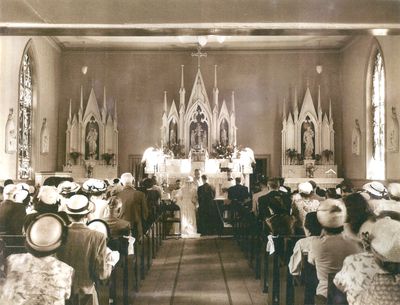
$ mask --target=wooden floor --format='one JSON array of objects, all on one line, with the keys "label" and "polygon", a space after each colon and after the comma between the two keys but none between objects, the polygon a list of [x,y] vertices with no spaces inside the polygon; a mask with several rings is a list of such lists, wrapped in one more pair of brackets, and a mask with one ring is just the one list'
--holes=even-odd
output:
[{"label": "wooden floor", "polygon": [[198,239],[169,239],[164,242],[149,272],[139,290],[131,300],[131,304],[138,305],[163,305],[167,304],[182,305],[228,305],[267,304],[267,295],[261,293],[260,282],[254,278],[254,273],[250,270],[248,263],[234,240],[230,238],[204,237]]}]

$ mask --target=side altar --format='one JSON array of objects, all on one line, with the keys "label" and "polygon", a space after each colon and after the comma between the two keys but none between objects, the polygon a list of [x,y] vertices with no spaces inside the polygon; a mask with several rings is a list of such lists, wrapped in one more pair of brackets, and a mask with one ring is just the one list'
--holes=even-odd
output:
[{"label": "side altar", "polygon": [[287,113],[286,106],[284,102],[282,121],[282,154],[281,158],[282,162],[282,175],[285,179],[285,184],[295,190],[298,184],[305,181],[313,180],[320,186],[324,188],[334,187],[344,180],[337,177],[337,166],[335,163],[334,134],[331,101],[329,104],[329,108],[328,112],[323,113],[321,105],[321,101],[320,86],[318,89],[318,105],[316,111],[309,87],[307,86],[300,110],[298,109],[297,90],[295,90],[295,95],[292,112]]},{"label": "side altar", "polygon": [[85,110],[84,109],[83,88],[81,85],[80,104],[78,112],[72,115],[72,106],[70,101],[66,133],[66,163],[63,167],[63,172],[69,172],[76,182],[92,177],[100,179],[113,178],[117,177],[118,151],[117,107],[115,102],[114,107],[114,114],[108,111],[106,95],[106,88],[104,88],[103,99],[103,105],[100,110],[97,99],[93,87],[91,89]]},{"label": "side altar", "polygon": [[198,57],[198,68],[188,100],[184,84],[184,65],[181,66],[181,85],[179,89],[179,103],[168,101],[167,92],[164,92],[162,122],[160,130],[161,136],[161,148],[148,148],[144,153],[142,162],[145,163],[145,173],[156,175],[161,182],[172,183],[177,179],[182,179],[193,174],[195,168],[208,175],[210,184],[215,186],[218,197],[223,197],[222,190],[222,185],[227,176],[226,172],[231,171],[233,177],[241,177],[244,184],[249,187],[249,174],[253,172],[252,165],[255,161],[253,151],[248,148],[237,150],[237,134],[235,104],[235,96],[233,91],[230,97],[230,105],[229,109],[225,99],[220,102],[217,80],[217,65],[214,66],[214,85],[212,91],[212,103],[209,99],[200,68],[200,58],[207,56],[199,50],[191,55]]}]

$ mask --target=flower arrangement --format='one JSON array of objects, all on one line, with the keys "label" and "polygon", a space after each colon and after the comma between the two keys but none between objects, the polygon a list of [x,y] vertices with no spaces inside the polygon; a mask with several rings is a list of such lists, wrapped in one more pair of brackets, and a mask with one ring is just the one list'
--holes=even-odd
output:
[{"label": "flower arrangement", "polygon": [[165,154],[169,155],[171,151],[173,153],[173,157],[178,159],[183,158],[185,157],[184,146],[179,143],[172,143],[168,142],[167,146],[163,148],[164,154]]},{"label": "flower arrangement", "polygon": [[69,153],[70,158],[74,161],[75,165],[78,159],[82,154],[81,153],[76,151],[73,151]]},{"label": "flower arrangement", "polygon": [[287,149],[286,152],[286,156],[289,160],[289,164],[293,164],[294,163],[292,162],[298,158],[298,154],[296,149]]},{"label": "flower arrangement", "polygon": [[233,154],[235,150],[235,147],[231,145],[224,145],[219,142],[216,142],[218,143],[212,145],[213,151],[211,155],[211,157],[215,158],[226,159],[232,158]]},{"label": "flower arrangement", "polygon": [[326,161],[327,162],[329,163],[333,157],[333,151],[329,150],[325,149],[327,150],[322,151],[322,156]]},{"label": "flower arrangement", "polygon": [[105,160],[106,164],[109,165],[110,165],[110,161],[114,158],[115,154],[113,153],[104,153],[101,155],[103,160]]},{"label": "flower arrangement", "polygon": [[322,158],[323,157],[319,154],[315,154],[315,160],[317,164],[319,164]]}]

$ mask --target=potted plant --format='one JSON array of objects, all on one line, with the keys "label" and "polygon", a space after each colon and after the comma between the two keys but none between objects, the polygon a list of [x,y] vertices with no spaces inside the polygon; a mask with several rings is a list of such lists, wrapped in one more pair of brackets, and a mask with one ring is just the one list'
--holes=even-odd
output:
[{"label": "potted plant", "polygon": [[333,156],[333,151],[327,149],[323,151],[322,150],[322,155],[324,159],[325,159],[328,164],[329,164]]},{"label": "potted plant", "polygon": [[315,158],[316,164],[320,164],[322,157],[320,154],[315,154]]},{"label": "potted plant", "polygon": [[294,149],[287,149],[286,152],[286,156],[289,160],[289,164],[293,164],[293,162],[297,156],[297,151]]},{"label": "potted plant", "polygon": [[102,158],[104,161],[105,159],[106,165],[110,165],[111,160],[113,159],[115,154],[113,153],[104,153],[103,155],[102,153]]},{"label": "potted plant", "polygon": [[71,153],[69,154],[71,159],[73,160],[75,165],[77,164],[78,157],[79,158],[82,154],[80,152],[74,151],[73,152],[69,152]]}]

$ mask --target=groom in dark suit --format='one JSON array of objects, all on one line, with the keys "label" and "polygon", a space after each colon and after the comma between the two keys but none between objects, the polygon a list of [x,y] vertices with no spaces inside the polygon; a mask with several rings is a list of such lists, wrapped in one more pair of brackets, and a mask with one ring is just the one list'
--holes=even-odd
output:
[{"label": "groom in dark suit", "polygon": [[207,182],[207,178],[206,174],[201,176],[203,185],[199,186],[197,191],[199,207],[198,210],[199,219],[198,230],[203,236],[208,234],[215,233],[216,229],[216,215],[214,199],[215,195],[215,189]]}]

